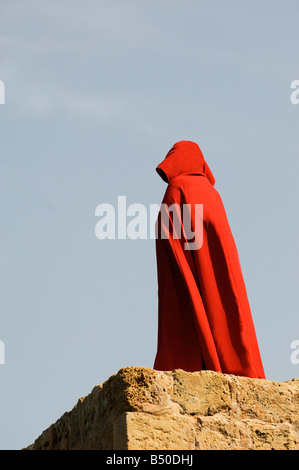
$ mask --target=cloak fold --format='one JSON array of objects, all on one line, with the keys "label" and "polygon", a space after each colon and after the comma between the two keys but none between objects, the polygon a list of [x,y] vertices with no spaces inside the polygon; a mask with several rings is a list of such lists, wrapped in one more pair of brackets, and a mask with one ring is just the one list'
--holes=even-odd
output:
[{"label": "cloak fold", "polygon": [[[265,378],[262,362],[238,254],[221,198],[214,187],[215,179],[197,144],[189,141],[180,141],[174,145],[165,158],[156,169],[158,173],[168,184],[161,206],[156,225],[157,234],[156,245],[158,291],[158,337],[157,352],[154,364],[155,370],[172,370],[178,368],[188,371],[197,371],[206,369],[255,378]],[[193,233],[200,241],[200,246],[195,248],[189,235]],[[186,206],[191,226],[186,230],[185,211]],[[202,205],[202,213],[195,215],[194,205]]]}]

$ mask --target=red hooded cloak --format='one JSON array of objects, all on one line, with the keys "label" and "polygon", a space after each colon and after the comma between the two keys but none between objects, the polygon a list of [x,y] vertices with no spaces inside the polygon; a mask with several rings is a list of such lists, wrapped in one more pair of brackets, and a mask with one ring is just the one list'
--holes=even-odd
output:
[{"label": "red hooded cloak", "polygon": [[[237,250],[229,225],[223,204],[220,196],[214,187],[215,179],[198,145],[189,141],[181,141],[176,143],[156,169],[164,181],[168,183],[157,220],[156,252],[157,262],[158,297],[158,339],[157,352],[154,364],[155,370],[172,370],[178,368],[191,372],[206,369],[255,378],[265,378],[262,362]],[[191,207],[189,214],[190,227],[195,234],[201,232],[201,242],[199,247],[192,249],[186,232],[183,207]],[[181,218],[181,234],[176,233],[178,226],[174,224],[176,212]],[[201,216],[196,218],[194,208],[196,204],[202,205]],[[166,209],[163,216],[162,207],[175,207],[175,212]]]}]

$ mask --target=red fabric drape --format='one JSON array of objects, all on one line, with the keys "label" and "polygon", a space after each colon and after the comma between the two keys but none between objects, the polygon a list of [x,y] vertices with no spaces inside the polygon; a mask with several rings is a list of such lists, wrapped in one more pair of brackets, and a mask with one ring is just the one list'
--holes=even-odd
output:
[{"label": "red fabric drape", "polygon": [[[156,240],[157,274],[158,286],[158,342],[154,368],[158,370],[171,370],[179,368],[189,371],[196,371],[206,369],[255,378],[265,378],[261,357],[237,250],[230,228],[221,198],[214,187],[215,179],[197,144],[189,141],[180,141],[174,145],[157,169],[158,173],[168,184],[157,220],[158,234]],[[185,232],[184,207],[191,207],[191,226],[196,235],[202,233],[202,242],[197,249],[185,249],[190,243]],[[196,217],[193,208],[197,204],[202,204],[202,217]],[[177,225],[176,211],[181,219],[181,226]],[[174,212],[166,210],[172,205]],[[175,232],[181,228],[181,235]]]}]

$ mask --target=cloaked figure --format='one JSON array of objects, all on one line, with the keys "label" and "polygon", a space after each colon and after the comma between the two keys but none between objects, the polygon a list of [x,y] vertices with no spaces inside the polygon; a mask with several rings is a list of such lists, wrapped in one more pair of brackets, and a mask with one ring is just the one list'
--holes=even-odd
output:
[{"label": "cloaked figure", "polygon": [[214,186],[215,179],[198,145],[189,141],[181,141],[176,143],[156,169],[158,173],[168,185],[161,205],[156,224],[156,244],[158,295],[158,341],[154,369],[159,370],[171,370],[179,368],[191,372],[205,369],[254,378],[265,378],[263,366],[238,254],[221,198]]}]

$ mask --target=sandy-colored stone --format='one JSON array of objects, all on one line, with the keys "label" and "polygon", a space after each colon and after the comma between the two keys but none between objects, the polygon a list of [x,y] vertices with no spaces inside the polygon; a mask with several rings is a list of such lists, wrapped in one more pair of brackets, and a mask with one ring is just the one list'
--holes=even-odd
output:
[{"label": "sandy-colored stone", "polygon": [[127,428],[127,445],[126,449],[131,450],[137,449],[140,450],[158,450],[162,449],[171,450],[187,450],[194,449],[195,437],[194,423],[192,417],[180,414],[168,415],[154,415],[146,413],[135,412],[126,414]]},{"label": "sandy-colored stone", "polygon": [[225,449],[240,450],[246,449],[267,450],[292,450],[299,449],[299,382],[297,378],[283,382],[279,382],[241,377],[209,371],[203,371],[191,373],[182,370],[166,371],[156,371],[148,368],[134,367],[126,367],[110,377],[104,384],[95,386],[87,397],[80,398],[72,410],[66,413],[39,436],[33,444],[27,447],[28,450],[101,450],[219,450]]},{"label": "sandy-colored stone", "polygon": [[229,411],[232,405],[231,400],[230,385],[229,378],[222,374],[217,374],[211,371],[189,373],[182,370],[175,370],[172,374],[174,384],[173,385],[173,399],[179,403],[185,413],[192,415],[193,414],[211,415],[223,411]]},{"label": "sandy-colored stone", "polygon": [[206,416],[198,417],[197,422],[197,436],[198,440],[196,448],[200,450],[228,450],[232,449],[237,450],[249,449],[251,447],[251,443],[247,425],[243,422],[234,418],[230,418],[225,414],[220,413],[213,416]]}]

